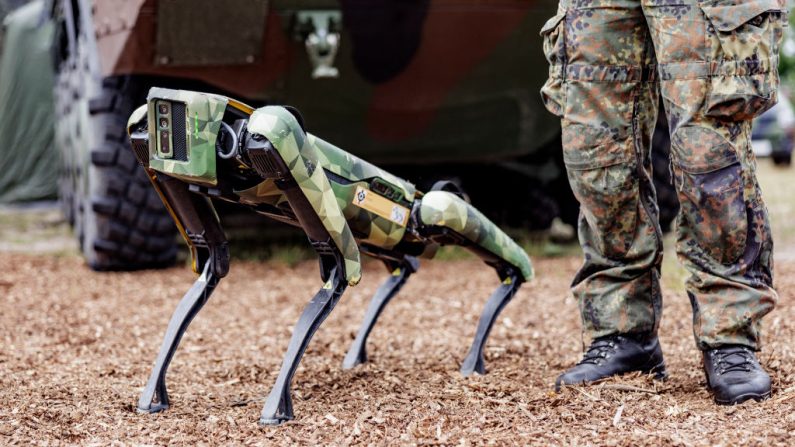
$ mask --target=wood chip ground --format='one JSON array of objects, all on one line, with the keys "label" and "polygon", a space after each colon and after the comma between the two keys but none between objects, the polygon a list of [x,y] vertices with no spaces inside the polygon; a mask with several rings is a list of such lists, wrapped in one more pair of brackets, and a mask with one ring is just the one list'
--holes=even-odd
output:
[{"label": "wood chip ground", "polygon": [[0,277],[0,444],[291,445],[415,445],[792,445],[795,441],[795,308],[792,297],[795,261],[777,263],[777,284],[781,294],[778,309],[765,320],[763,362],[773,377],[773,398],[765,402],[722,408],[711,403],[692,336],[690,305],[682,289],[667,288],[661,338],[671,378],[663,384],[638,376],[620,378],[591,387],[552,392],[555,375],[578,360],[583,344],[577,307],[566,288],[580,261],[575,257],[536,260],[538,279],[524,286],[496,323],[486,352],[488,375],[464,379],[457,371],[470,343],[483,304],[497,282],[494,272],[475,260],[426,263],[384,313],[370,340],[370,362],[349,372],[341,369],[342,359],[355,334],[370,296],[387,274],[377,263],[367,263],[362,285],[350,289],[311,343],[293,383],[296,420],[278,428],[259,428],[256,420],[275,377],[294,324],[304,304],[319,286],[316,264],[307,261],[292,268],[273,263],[237,262],[185,336],[167,377],[173,407],[159,415],[136,415],[135,404],[148,375],[171,311],[195,277],[186,267],[135,273],[93,273],[76,257],[4,253]]}]

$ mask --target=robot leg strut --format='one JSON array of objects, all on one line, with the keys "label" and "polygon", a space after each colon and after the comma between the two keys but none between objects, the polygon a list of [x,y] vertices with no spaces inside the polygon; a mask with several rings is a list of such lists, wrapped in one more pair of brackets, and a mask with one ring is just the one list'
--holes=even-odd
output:
[{"label": "robot leg strut", "polygon": [[366,346],[367,339],[381,313],[388,303],[400,290],[411,275],[419,269],[419,263],[417,259],[407,255],[399,262],[385,262],[391,273],[388,279],[380,286],[371,300],[361,327],[353,343],[349,349],[343,361],[343,369],[350,369],[367,361]]},{"label": "robot leg strut", "polygon": [[168,367],[183,335],[191,322],[207,301],[222,277],[227,274],[229,267],[229,253],[226,239],[211,204],[207,198],[191,193],[185,183],[161,174],[156,175],[150,172],[150,178],[189,245],[193,256],[194,270],[201,273],[198,279],[181,300],[173,314],[169,323],[154,367],[139,400],[137,409],[138,413],[155,413],[166,409],[170,406],[165,379]]},{"label": "robot leg strut", "polygon": [[303,355],[313,335],[333,309],[347,287],[343,275],[337,273],[335,266],[330,273],[330,278],[311,300],[305,308],[294,328],[279,374],[263,408],[259,422],[260,426],[279,425],[294,418],[290,388],[292,379]]},{"label": "robot leg strut", "polygon": [[460,369],[460,373],[466,377],[476,373],[482,375],[486,373],[485,363],[483,352],[485,344],[496,319],[501,311],[515,295],[523,281],[517,274],[511,273],[493,293],[487,302],[485,307],[481,314],[474,339],[469,351]]},{"label": "robot leg strut", "polygon": [[[279,374],[262,410],[259,423],[264,426],[281,424],[294,418],[290,388],[292,379],[311,338],[334,308],[348,285],[359,279],[346,276],[346,266],[352,265],[348,261],[353,258],[358,273],[359,252],[356,246],[339,247],[338,240],[354,241],[345,220],[335,230],[330,229],[329,214],[341,217],[342,213],[333,199],[322,202],[326,190],[331,191],[325,176],[312,178],[313,174],[306,172],[306,165],[302,160],[286,162],[289,157],[298,158],[300,154],[281,151],[265,139],[262,145],[248,148],[248,156],[255,161],[255,168],[263,179],[274,179],[277,186],[284,194],[290,206],[320,258],[321,278],[326,282],[304,309],[293,331]],[[315,190],[307,192],[303,183],[313,182]],[[349,253],[347,258],[342,253]]]},{"label": "robot leg strut", "polygon": [[490,297],[480,317],[474,340],[460,370],[462,375],[468,376],[474,373],[482,374],[486,372],[483,350],[488,337],[498,315],[513,297],[524,282],[532,278],[533,272],[531,262],[525,251],[500,229],[470,204],[457,195],[446,191],[431,191],[425,195],[417,208],[418,232],[442,243],[460,245],[475,253],[496,270],[499,277],[502,282]]}]

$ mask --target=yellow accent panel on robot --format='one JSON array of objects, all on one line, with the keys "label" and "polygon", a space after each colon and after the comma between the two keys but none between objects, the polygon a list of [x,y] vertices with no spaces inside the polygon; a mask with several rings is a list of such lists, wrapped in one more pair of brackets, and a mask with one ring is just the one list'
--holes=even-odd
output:
[{"label": "yellow accent panel on robot", "polygon": [[406,227],[409,215],[409,209],[395,203],[375,193],[360,186],[358,186],[352,202],[353,204],[390,221]]}]

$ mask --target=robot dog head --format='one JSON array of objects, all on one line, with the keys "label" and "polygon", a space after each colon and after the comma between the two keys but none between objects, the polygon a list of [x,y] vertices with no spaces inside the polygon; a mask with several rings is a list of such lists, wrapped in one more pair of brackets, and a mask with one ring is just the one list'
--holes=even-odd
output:
[{"label": "robot dog head", "polygon": [[128,120],[128,130],[139,162],[152,169],[186,181],[213,185],[217,185],[216,160],[216,143],[229,99],[219,95],[159,88],[152,88],[149,93],[146,104],[135,111]]}]

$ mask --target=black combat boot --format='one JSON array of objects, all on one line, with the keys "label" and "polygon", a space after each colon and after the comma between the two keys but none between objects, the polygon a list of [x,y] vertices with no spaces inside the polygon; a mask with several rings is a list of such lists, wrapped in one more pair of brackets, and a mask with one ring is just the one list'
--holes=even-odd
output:
[{"label": "black combat boot", "polygon": [[612,335],[595,339],[584,355],[582,360],[557,378],[555,387],[556,391],[560,390],[561,385],[572,385],[585,384],[615,375],[638,371],[647,374],[652,373],[658,381],[666,378],[667,374],[659,341],[656,335]]},{"label": "black combat boot", "polygon": [[738,404],[750,399],[758,401],[766,399],[771,395],[771,381],[769,376],[760,365],[755,354],[750,348],[739,345],[727,345],[719,348],[708,350],[703,352],[704,367],[707,379],[707,385],[714,395],[714,399],[717,404],[724,405]]}]

